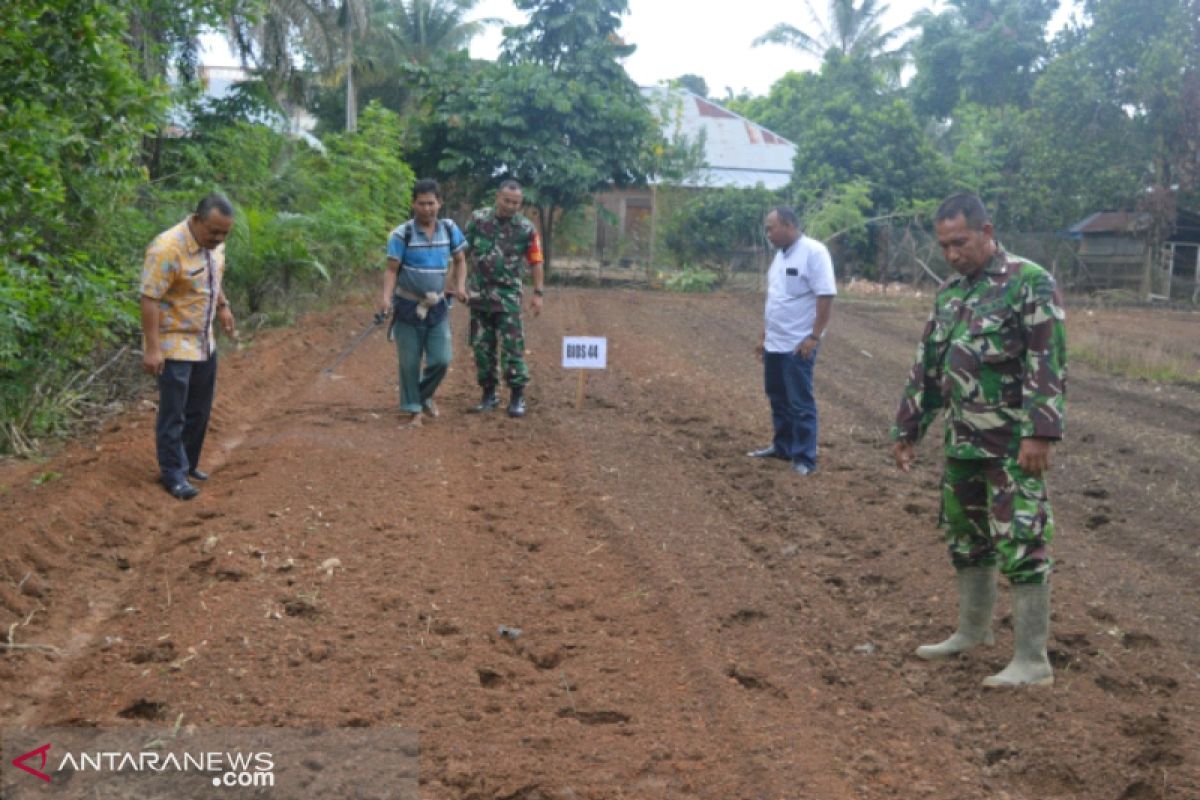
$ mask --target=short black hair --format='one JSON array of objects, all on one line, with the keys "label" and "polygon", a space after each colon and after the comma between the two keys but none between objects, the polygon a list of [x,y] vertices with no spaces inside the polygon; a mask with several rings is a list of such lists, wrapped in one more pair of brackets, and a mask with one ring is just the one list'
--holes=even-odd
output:
[{"label": "short black hair", "polygon": [[934,219],[935,223],[943,222],[963,216],[969,229],[976,231],[982,231],[984,224],[991,222],[990,217],[982,201],[977,195],[969,193],[957,193],[946,198],[937,209]]},{"label": "short black hair", "polygon": [[502,181],[499,186],[499,190],[514,190],[520,192],[522,191],[522,185],[517,181],[510,178]]},{"label": "short black hair", "polygon": [[232,205],[228,199],[223,195],[219,193],[213,192],[202,198],[197,205],[194,213],[197,219],[202,221],[206,220],[210,213],[214,210],[218,211],[222,215],[231,218],[234,216],[234,210]]},{"label": "short black hair", "polygon": [[783,205],[772,207],[769,213],[774,213],[779,221],[791,227],[799,229],[800,225],[799,217],[794,209],[791,206]]},{"label": "short black hair", "polygon": [[412,191],[412,199],[415,200],[419,195],[426,194],[433,194],[440,202],[441,198],[440,187],[437,181],[433,179],[420,179],[414,183]]}]

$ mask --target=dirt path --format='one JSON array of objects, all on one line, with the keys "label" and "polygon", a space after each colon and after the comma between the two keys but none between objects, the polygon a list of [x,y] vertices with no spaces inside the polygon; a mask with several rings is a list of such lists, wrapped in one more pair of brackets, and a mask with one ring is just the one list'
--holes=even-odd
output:
[{"label": "dirt path", "polygon": [[[423,799],[661,798],[863,800],[878,798],[1145,800],[1200,798],[1200,630],[1194,483],[1200,464],[1200,396],[1192,390],[1106,380],[1079,368],[1071,376],[1069,434],[1051,481],[1060,525],[1052,649],[1058,683],[1049,691],[984,693],[977,683],[1006,662],[1012,641],[1002,592],[997,645],[935,667],[909,656],[916,644],[943,635],[954,618],[951,573],[935,532],[937,447],[927,443],[919,471],[903,477],[890,467],[884,436],[921,322],[913,313],[882,304],[842,301],[815,377],[822,413],[821,472],[806,480],[742,454],[765,440],[769,419],[752,350],[762,304],[754,295],[681,296],[620,291],[560,290],[529,329],[534,382],[528,419],[463,414],[476,395],[461,338],[436,422],[420,430],[396,429],[393,356],[380,335],[370,340],[331,377],[320,374],[354,333],[361,311],[348,307],[260,337],[252,348],[225,357],[206,465],[214,475],[199,500],[178,504],[153,484],[150,408],[131,413],[47,464],[0,466],[0,640],[24,646],[0,655],[0,720],[25,724],[131,725],[182,719],[200,725],[404,726],[420,730]],[[591,375],[584,409],[574,409],[575,377],[557,368],[561,335],[609,336],[609,371]]]}]

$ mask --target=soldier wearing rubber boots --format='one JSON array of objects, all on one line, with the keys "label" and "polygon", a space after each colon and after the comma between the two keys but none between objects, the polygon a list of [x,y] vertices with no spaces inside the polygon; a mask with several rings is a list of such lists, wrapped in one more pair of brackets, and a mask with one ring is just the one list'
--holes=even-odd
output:
[{"label": "soldier wearing rubber boots", "polygon": [[504,180],[497,193],[495,207],[476,211],[469,222],[465,232],[470,270],[468,284],[470,315],[470,341],[477,369],[477,380],[482,390],[482,400],[470,411],[485,412],[499,407],[497,389],[502,373],[511,393],[507,413],[513,417],[522,417],[526,414],[525,388],[529,382],[522,317],[522,278],[527,265],[532,271],[533,295],[529,309],[535,317],[541,312],[544,296],[543,260],[537,229],[522,213],[522,189],[516,181]]},{"label": "soldier wearing rubber boots", "polygon": [[935,215],[935,230],[946,259],[958,274],[939,287],[892,430],[897,467],[908,472],[914,459],[916,445],[939,413],[946,412],[944,473],[940,522],[958,578],[959,628],[946,641],[917,648],[916,655],[929,660],[946,658],[993,640],[991,628],[998,570],[1012,585],[1014,656],[1002,672],[984,679],[984,686],[1050,685],[1054,678],[1045,647],[1049,633],[1051,560],[1047,550],[1055,531],[1044,478],[1050,462],[1050,445],[1063,436],[1066,370],[1065,317],[1061,296],[1051,275],[1038,265],[1004,251],[994,237],[993,227],[980,199],[961,193],[945,200]]}]

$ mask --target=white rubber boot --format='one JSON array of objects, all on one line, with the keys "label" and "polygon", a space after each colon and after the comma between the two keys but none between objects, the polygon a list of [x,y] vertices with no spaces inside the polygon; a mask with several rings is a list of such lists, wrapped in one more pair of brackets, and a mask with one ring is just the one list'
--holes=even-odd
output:
[{"label": "white rubber boot", "polygon": [[1004,670],[983,680],[984,687],[1025,686],[1048,686],[1053,684],[1053,671],[1047,655],[1046,645],[1049,632],[1050,604],[1050,584],[1019,584],[1012,587],[1014,640],[1014,656]]},{"label": "white rubber boot", "polygon": [[928,660],[938,660],[947,658],[981,644],[994,644],[991,623],[996,596],[997,567],[966,567],[958,570],[956,575],[959,597],[959,612],[958,629],[951,637],[939,643],[919,646],[915,652],[918,657]]}]

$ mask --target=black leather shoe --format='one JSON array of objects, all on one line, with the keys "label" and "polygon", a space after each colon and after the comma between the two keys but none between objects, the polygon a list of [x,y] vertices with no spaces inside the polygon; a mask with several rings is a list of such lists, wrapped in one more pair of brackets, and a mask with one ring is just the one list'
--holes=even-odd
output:
[{"label": "black leather shoe", "polygon": [[191,479],[202,482],[206,481],[210,478],[208,473],[198,469],[194,469],[189,471],[188,475]]},{"label": "black leather shoe", "polygon": [[164,483],[164,488],[175,498],[181,500],[189,500],[195,497],[199,494],[199,490],[185,479],[173,484]]},{"label": "black leather shoe", "polygon": [[481,413],[491,411],[495,409],[501,404],[498,396],[494,391],[489,392],[485,392],[480,403],[468,409],[472,413]]},{"label": "black leather shoe", "polygon": [[511,398],[507,408],[507,412],[510,417],[519,418],[524,416],[526,412],[526,405],[522,389],[513,389]]},{"label": "black leather shoe", "polygon": [[750,451],[745,454],[752,458],[775,458],[779,459],[790,460],[787,456],[779,452],[772,444],[763,448]]}]

